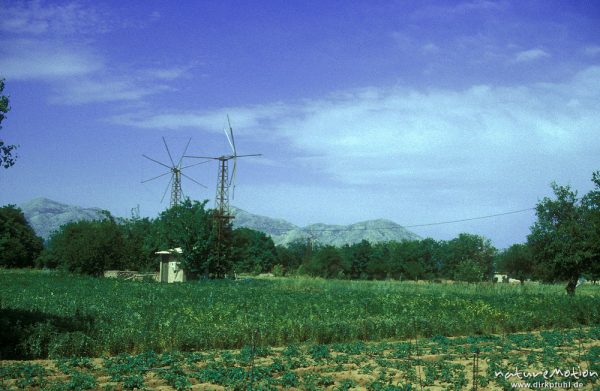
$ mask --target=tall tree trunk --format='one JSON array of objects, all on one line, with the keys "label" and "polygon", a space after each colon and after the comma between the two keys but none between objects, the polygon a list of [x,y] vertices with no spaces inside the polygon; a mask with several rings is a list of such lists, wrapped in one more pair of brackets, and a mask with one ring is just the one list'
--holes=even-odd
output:
[{"label": "tall tree trunk", "polygon": [[572,276],[569,280],[567,286],[566,285],[566,290],[568,295],[573,296],[575,293],[576,288],[579,277],[580,276]]}]

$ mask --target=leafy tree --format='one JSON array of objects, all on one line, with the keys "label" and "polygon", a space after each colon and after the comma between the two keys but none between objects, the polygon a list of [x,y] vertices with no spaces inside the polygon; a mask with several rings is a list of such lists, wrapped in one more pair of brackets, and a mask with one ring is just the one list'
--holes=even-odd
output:
[{"label": "leafy tree", "polygon": [[218,227],[215,222],[214,211],[205,208],[208,201],[198,202],[187,199],[181,204],[170,208],[160,214],[156,222],[157,228],[157,237],[159,245],[162,249],[168,249],[180,247],[182,249],[181,262],[182,267],[190,277],[201,276],[208,278],[223,278],[231,271],[232,265],[230,253],[231,249],[232,231],[230,222],[224,224],[221,240],[218,240]]},{"label": "leafy tree", "polygon": [[126,269],[144,271],[157,271],[159,266],[155,253],[159,250],[158,242],[155,236],[156,227],[152,220],[148,218],[134,218],[123,221],[120,226],[122,233],[124,245],[123,263]]},{"label": "leafy tree", "polygon": [[594,265],[599,262],[600,218],[600,172],[595,172],[591,178],[596,188],[582,198],[578,197],[577,192],[568,186],[560,186],[555,183],[551,184],[554,194],[554,198],[546,197],[536,205],[537,220],[531,228],[531,232],[528,238],[528,244],[532,248],[537,276],[547,281],[567,280],[566,292],[572,296],[575,292],[578,280],[581,275],[594,270]]},{"label": "leafy tree", "polygon": [[335,247],[331,245],[327,245],[318,248],[314,255],[306,265],[306,271],[312,275],[328,278],[336,278],[343,275],[343,260],[339,250]]},{"label": "leafy tree", "polygon": [[298,269],[309,254],[308,249],[308,243],[304,240],[300,239],[290,243],[286,246],[278,245],[276,248],[277,264],[282,265],[287,274]]},{"label": "leafy tree", "polygon": [[[13,156],[14,149],[16,149],[16,145],[8,145],[0,138],[0,166],[6,168],[11,167],[15,162],[16,156]],[[9,100],[8,96],[3,95],[5,84],[5,80],[0,78],[0,124],[6,118],[5,114],[10,111]],[[1,125],[0,130],[2,129]]]},{"label": "leafy tree", "polygon": [[389,243],[391,255],[391,260],[390,268],[391,276],[395,278],[402,278],[414,280],[423,279],[431,279],[437,275],[436,259],[437,255],[437,242],[432,239],[421,240],[394,242]]},{"label": "leafy tree", "polygon": [[458,281],[462,281],[471,283],[478,282],[482,280],[484,274],[481,267],[480,263],[474,260],[470,259],[465,259],[460,261],[455,270],[454,279]]},{"label": "leafy tree", "polygon": [[262,232],[247,228],[236,228],[233,232],[232,260],[234,264],[234,269],[239,272],[249,272],[258,273],[271,271],[277,260],[277,253],[272,239]]},{"label": "leafy tree", "polygon": [[55,233],[51,237],[48,244],[37,261],[39,266],[59,268],[71,272],[96,276],[101,276],[105,270],[116,269],[124,269],[124,243],[121,229],[112,217],[107,213],[108,218],[100,221],[82,221],[74,222],[64,225]]},{"label": "leafy tree", "polygon": [[499,254],[498,261],[498,270],[507,274],[512,277],[517,279],[524,283],[525,279],[532,277],[533,271],[532,263],[533,261],[530,249],[526,244],[514,244]]},{"label": "leafy tree", "polygon": [[497,251],[492,245],[490,240],[478,235],[464,233],[460,233],[458,237],[445,243],[444,248],[441,254],[443,254],[442,265],[442,274],[446,277],[452,278],[456,273],[457,269],[462,262],[468,260],[474,261],[478,264],[480,269],[483,274],[482,278],[491,279],[493,272],[493,263],[495,255]]},{"label": "leafy tree", "polygon": [[388,243],[377,243],[372,245],[372,252],[370,260],[367,266],[367,273],[369,278],[376,279],[384,279],[390,277],[390,249]]},{"label": "leafy tree", "polygon": [[26,220],[22,211],[14,205],[8,205],[0,208],[0,266],[5,267],[29,267],[34,265],[34,261],[43,249],[43,240],[37,236]]},{"label": "leafy tree", "polygon": [[370,243],[364,239],[361,242],[350,245],[346,245],[340,249],[343,257],[344,268],[348,277],[352,279],[365,279],[367,276],[367,267],[371,258],[372,248]]}]

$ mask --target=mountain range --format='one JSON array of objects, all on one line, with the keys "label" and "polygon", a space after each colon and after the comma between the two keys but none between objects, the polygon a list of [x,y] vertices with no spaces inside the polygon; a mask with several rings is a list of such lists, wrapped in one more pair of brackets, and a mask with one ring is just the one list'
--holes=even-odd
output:
[{"label": "mountain range", "polygon": [[[347,225],[312,224],[304,227],[297,226],[285,220],[252,214],[236,207],[232,207],[232,212],[235,217],[233,221],[234,227],[245,227],[261,231],[271,236],[276,245],[287,245],[297,240],[306,240],[310,238],[315,242],[325,245],[341,246],[345,244],[351,244],[366,240],[372,243],[395,240],[395,241],[420,239],[418,235],[389,220],[381,219],[365,221]],[[96,208],[85,208],[64,204],[44,198],[37,198],[19,205],[29,223],[38,235],[45,239],[49,238],[51,234],[61,226],[70,222],[82,220],[95,220],[104,218],[103,210]]]}]

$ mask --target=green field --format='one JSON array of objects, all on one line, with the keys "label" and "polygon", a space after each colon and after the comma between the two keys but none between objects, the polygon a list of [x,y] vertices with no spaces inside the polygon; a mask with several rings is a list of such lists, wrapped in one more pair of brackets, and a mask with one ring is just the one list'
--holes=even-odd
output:
[{"label": "green field", "polygon": [[123,353],[136,354],[150,351],[161,352],[243,348],[252,344],[273,347],[299,343],[329,344],[342,342],[396,340],[440,336],[488,335],[548,329],[562,329],[600,325],[600,286],[582,286],[575,297],[568,297],[560,285],[425,284],[405,282],[336,281],[315,279],[263,279],[228,281],[203,281],[181,284],[164,284],[100,279],[53,272],[21,270],[0,270],[1,348],[2,359],[27,359],[78,356],[98,357]]}]

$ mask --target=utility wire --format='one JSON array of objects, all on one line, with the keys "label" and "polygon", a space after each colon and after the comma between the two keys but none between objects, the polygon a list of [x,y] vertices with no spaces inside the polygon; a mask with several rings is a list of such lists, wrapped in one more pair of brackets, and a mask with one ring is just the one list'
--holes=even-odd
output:
[{"label": "utility wire", "polygon": [[[454,220],[421,224],[417,224],[404,226],[400,225],[395,227],[364,227],[346,228],[348,227],[340,228],[323,228],[319,229],[301,228],[298,230],[306,232],[331,232],[354,231],[381,230],[391,230],[409,228],[423,227],[440,225],[456,223],[490,218],[526,212],[528,211],[535,210],[535,208],[527,208],[524,209],[500,213],[476,217]],[[274,231],[287,232],[292,230],[290,229],[272,229],[269,231]]]},{"label": "utility wire", "polygon": [[535,210],[535,208],[529,208],[525,209],[514,211],[500,213],[491,215],[476,217],[457,220],[446,221],[433,223],[421,224],[414,225],[404,226],[406,228],[410,228],[430,226],[448,224],[469,221],[483,219],[513,214],[520,213],[532,210]]}]

